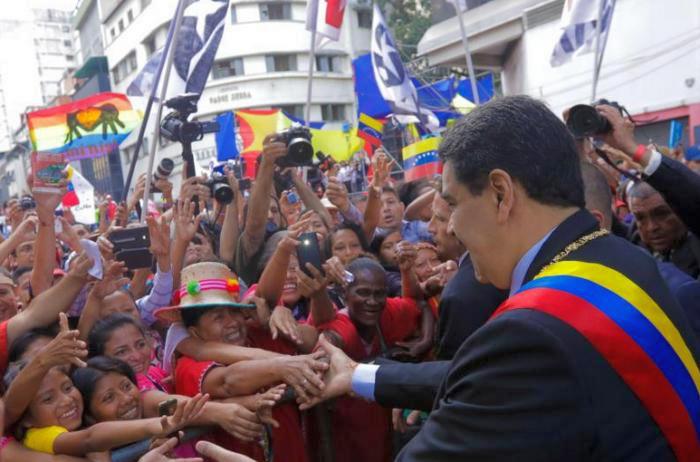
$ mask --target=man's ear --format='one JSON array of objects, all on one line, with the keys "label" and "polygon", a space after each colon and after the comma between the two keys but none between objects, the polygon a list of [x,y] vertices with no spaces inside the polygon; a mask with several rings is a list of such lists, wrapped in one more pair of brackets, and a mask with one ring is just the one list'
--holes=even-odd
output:
[{"label": "man's ear", "polygon": [[188,333],[193,337],[200,340],[202,339],[200,335],[196,326],[191,326],[187,328]]},{"label": "man's ear", "polygon": [[603,228],[604,226],[604,217],[603,213],[598,210],[592,209],[588,209],[588,210],[595,218],[598,222],[600,227]]},{"label": "man's ear", "polygon": [[515,185],[511,176],[506,172],[500,169],[494,169],[489,173],[487,187],[493,198],[493,202],[497,210],[497,219],[499,223],[504,223],[509,216],[514,204],[515,196]]}]

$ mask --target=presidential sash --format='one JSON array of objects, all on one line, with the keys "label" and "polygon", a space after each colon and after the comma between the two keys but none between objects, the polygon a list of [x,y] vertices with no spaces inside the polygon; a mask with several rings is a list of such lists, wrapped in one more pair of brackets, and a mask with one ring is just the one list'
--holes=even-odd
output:
[{"label": "presidential sash", "polygon": [[676,327],[653,299],[639,286],[620,272],[600,264],[575,261],[560,261],[545,268],[538,276],[500,306],[490,319],[516,309],[530,309],[546,313],[566,323],[585,337],[627,384],[641,401],[662,432],[678,460],[682,462],[696,460],[700,457],[700,371],[688,347]]}]

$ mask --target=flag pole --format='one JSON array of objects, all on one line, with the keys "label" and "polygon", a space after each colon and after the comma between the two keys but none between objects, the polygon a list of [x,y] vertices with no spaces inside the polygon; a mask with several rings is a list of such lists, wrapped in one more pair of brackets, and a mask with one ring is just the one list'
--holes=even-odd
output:
[{"label": "flag pole", "polygon": [[[606,0],[599,0],[600,2],[598,16],[598,20],[596,24],[596,45],[594,63],[594,70],[591,102],[595,101],[600,73],[601,68],[609,34],[610,33],[606,33],[601,43],[602,22],[603,18],[604,8],[606,4]],[[611,0],[610,13],[609,11],[610,23],[612,20],[612,16],[615,6],[615,0]],[[611,26],[608,23],[608,28]]]},{"label": "flag pole", "polygon": [[[156,82],[151,89],[145,110],[144,115],[137,140],[124,187],[125,195],[125,199],[128,195],[128,192],[130,187],[138,157],[143,141],[147,124],[152,108],[154,102],[158,84],[164,67],[165,61],[164,56],[160,61],[156,72],[154,82]],[[163,50],[163,56],[169,52],[174,35],[175,24],[174,22],[170,25]],[[184,6],[185,0],[179,0],[176,10],[176,17],[179,13],[180,9],[184,10]]]},{"label": "flag pole", "polygon": [[312,88],[313,76],[315,64],[316,42],[316,26],[315,24],[311,34],[311,40],[309,52],[309,66],[308,73],[307,92],[307,96],[305,108],[305,122],[307,127],[311,126],[310,125],[310,120],[311,102]]},{"label": "flag pole", "polygon": [[[174,21],[173,34],[169,48],[164,53],[161,63],[164,63],[164,73],[160,88],[160,94],[157,103],[155,132],[152,137],[146,174],[143,201],[143,206],[141,212],[140,222],[143,223],[148,213],[148,206],[149,200],[153,166],[156,155],[156,151],[160,137],[160,124],[164,100],[166,96],[168,87],[169,77],[175,52],[177,37],[177,33],[180,28],[184,14],[185,6],[185,0],[180,0]],[[159,80],[156,80],[152,93],[153,94],[158,86]]]},{"label": "flag pole", "polygon": [[472,90],[474,98],[474,103],[478,105],[480,104],[480,98],[478,92],[477,84],[473,64],[466,33],[460,4],[460,0],[456,0],[454,4],[457,11],[457,15],[460,28],[461,38],[464,50]]}]

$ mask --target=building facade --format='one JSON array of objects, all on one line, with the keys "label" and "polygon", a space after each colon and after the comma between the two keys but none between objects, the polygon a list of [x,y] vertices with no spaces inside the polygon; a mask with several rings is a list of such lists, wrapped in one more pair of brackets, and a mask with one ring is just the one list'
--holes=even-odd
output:
[{"label": "building facade", "polygon": [[58,9],[34,8],[34,2],[33,1],[13,2],[12,7],[4,9],[0,22],[0,47],[3,51],[3,58],[0,62],[0,151],[10,150],[14,142],[13,133],[23,125],[22,117],[29,107],[39,107],[49,104],[63,93],[61,83],[65,73],[75,68],[74,50],[70,24],[71,12]]},{"label": "building facade", "polygon": [[[619,102],[632,114],[640,127],[637,131],[640,142],[655,142],[661,145],[668,144],[670,120],[679,120],[685,125],[683,145],[700,142],[700,3],[695,0],[617,0],[598,86],[597,97]],[[477,69],[493,71],[500,74],[504,94],[527,94],[546,101],[557,114],[575,104],[591,102],[593,53],[579,56],[559,67],[551,68],[549,61],[560,32],[559,26],[564,0],[474,0],[463,16],[471,50]],[[418,51],[432,66],[464,66],[465,60],[457,18],[444,14],[448,7],[436,0],[442,12],[441,21],[431,27],[420,41]]]},{"label": "building facade", "polygon": [[[305,29],[306,4],[304,0],[267,1],[231,0],[227,21],[211,74],[199,102],[198,119],[209,119],[220,113],[241,108],[280,108],[298,117],[303,117],[307,91],[307,77],[309,62],[310,35]],[[100,0],[102,31],[114,91],[124,92],[151,55],[164,45],[168,28],[177,4],[176,0],[128,0],[122,1]],[[332,122],[353,121],[355,116],[352,59],[360,54],[368,52],[370,47],[371,4],[360,1],[347,7],[340,41],[322,44],[316,55],[310,120]],[[216,157],[214,135],[208,135],[193,146],[197,161],[203,165]],[[156,162],[163,157],[172,157],[178,170],[181,162],[179,146],[162,142]],[[122,144],[122,164],[126,173],[134,150],[134,138]],[[136,169],[136,175],[145,170],[149,144],[145,141]]]}]

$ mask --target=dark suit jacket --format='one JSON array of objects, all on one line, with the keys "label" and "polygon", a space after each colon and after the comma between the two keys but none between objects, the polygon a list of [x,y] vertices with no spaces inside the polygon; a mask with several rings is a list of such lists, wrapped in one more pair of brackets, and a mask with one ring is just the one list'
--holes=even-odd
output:
[{"label": "dark suit jacket", "polygon": [[442,360],[450,360],[465,340],[486,322],[496,309],[508,296],[507,291],[502,291],[489,284],[482,284],[476,280],[473,265],[468,255],[461,262],[457,272],[445,287],[440,297],[437,339],[437,359]]},{"label": "dark suit jacket", "polygon": [[[424,408],[431,395],[436,396],[431,414],[419,433],[398,456],[398,461],[592,461],[659,461],[674,460],[674,456],[659,429],[633,392],[585,338],[565,323],[541,312],[526,309],[507,312],[479,329],[465,341],[452,361],[429,364],[381,366],[377,372],[375,394],[377,401],[384,405],[410,407],[412,403]],[[607,236],[592,241],[569,255],[567,259],[599,263],[618,270],[642,287],[662,308],[677,327],[697,361],[699,359],[697,342],[680,308],[661,279],[655,261],[642,250],[617,237]],[[544,244],[527,272],[525,281],[529,281],[566,245],[597,228],[597,221],[587,211],[579,211],[559,225]]]}]

